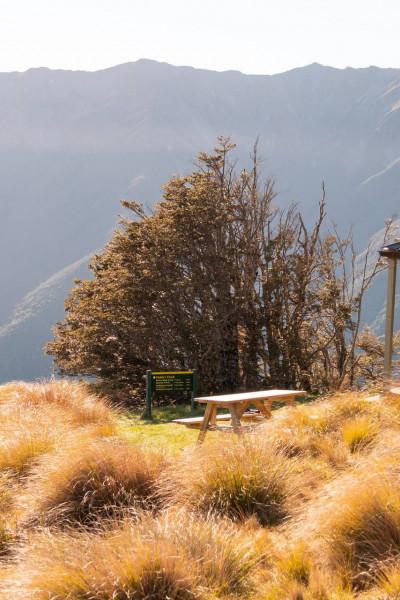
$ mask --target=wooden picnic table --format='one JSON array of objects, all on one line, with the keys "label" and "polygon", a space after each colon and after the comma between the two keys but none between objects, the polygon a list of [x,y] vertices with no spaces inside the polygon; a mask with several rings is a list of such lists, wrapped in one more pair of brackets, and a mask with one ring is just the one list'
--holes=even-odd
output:
[{"label": "wooden picnic table", "polygon": [[270,390],[229,394],[195,398],[195,401],[206,405],[205,412],[201,425],[198,440],[198,444],[202,443],[209,428],[217,428],[217,408],[223,408],[229,410],[233,431],[240,436],[242,429],[241,419],[247,409],[252,405],[259,410],[261,416],[266,419],[270,419],[272,405],[274,401],[280,401],[287,402],[291,405],[295,406],[295,398],[307,396],[306,392],[299,390],[281,390]]}]

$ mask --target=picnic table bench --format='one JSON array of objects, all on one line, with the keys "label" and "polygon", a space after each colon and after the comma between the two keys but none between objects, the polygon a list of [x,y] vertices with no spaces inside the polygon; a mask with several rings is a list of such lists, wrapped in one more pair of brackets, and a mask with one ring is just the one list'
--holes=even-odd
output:
[{"label": "picnic table bench", "polygon": [[[306,392],[299,390],[266,390],[262,391],[237,393],[195,398],[195,401],[206,405],[204,417],[199,417],[183,419],[177,419],[172,422],[184,425],[191,428],[200,428],[198,443],[202,443],[205,437],[206,433],[209,429],[220,430],[231,430],[239,435],[242,433],[242,420],[258,420],[269,419],[272,415],[271,410],[273,402],[277,401],[282,402],[286,402],[294,406],[296,398],[306,396]],[[221,427],[217,423],[223,421],[231,421],[231,427]],[[228,409],[228,414],[217,415],[217,408]],[[260,412],[256,413],[248,410],[251,404]]]}]

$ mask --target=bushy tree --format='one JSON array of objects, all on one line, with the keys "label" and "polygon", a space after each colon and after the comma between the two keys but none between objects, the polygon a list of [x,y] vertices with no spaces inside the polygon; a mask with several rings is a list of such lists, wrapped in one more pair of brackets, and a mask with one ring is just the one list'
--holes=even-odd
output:
[{"label": "bushy tree", "polygon": [[165,186],[163,199],[151,215],[145,215],[140,205],[133,202],[123,202],[135,218],[123,220],[102,252],[94,256],[90,265],[92,280],[78,281],[66,301],[66,318],[55,326],[55,339],[47,345],[47,352],[53,355],[61,374],[95,376],[103,384],[126,389],[140,385],[146,368],[198,368],[203,392],[215,392],[271,385],[317,389],[338,387],[355,382],[356,350],[362,297],[376,271],[363,274],[357,286],[351,240],[341,240],[337,232],[323,234],[325,215],[325,192],[320,202],[318,218],[313,226],[307,228],[298,209],[279,210],[275,204],[274,184],[270,178],[260,183],[256,147],[250,169],[238,172],[230,162],[229,155],[235,145],[221,137],[213,154],[199,154],[197,167],[190,175],[172,178]]}]

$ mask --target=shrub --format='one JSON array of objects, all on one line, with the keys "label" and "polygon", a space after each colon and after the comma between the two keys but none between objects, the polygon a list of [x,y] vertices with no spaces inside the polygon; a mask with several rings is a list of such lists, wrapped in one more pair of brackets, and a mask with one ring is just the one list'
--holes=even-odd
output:
[{"label": "shrub", "polygon": [[213,513],[236,520],[242,520],[254,515],[262,525],[272,525],[281,521],[287,514],[287,499],[291,492],[287,486],[294,462],[265,442],[262,436],[250,436],[239,440],[231,439],[205,445],[173,466],[161,480],[160,495],[167,495],[169,502],[188,507],[204,514]]},{"label": "shrub", "polygon": [[133,512],[144,509],[155,510],[158,500],[155,495],[156,482],[164,465],[164,458],[160,453],[142,451],[139,447],[114,440],[94,440],[83,435],[71,437],[71,448],[67,444],[57,452],[44,456],[32,475],[21,503],[26,507],[24,514],[24,521],[52,525],[64,525],[78,523],[85,525],[93,525],[98,519],[114,516],[125,508]]},{"label": "shrub", "polygon": [[400,554],[400,498],[399,489],[383,479],[383,475],[379,474],[363,483],[356,483],[342,495],[336,498],[334,511],[328,522],[329,533],[328,540],[333,566],[341,571],[344,578],[356,588],[361,588],[370,584],[374,577],[381,569],[384,561]]},{"label": "shrub", "polygon": [[34,536],[29,547],[22,551],[16,565],[0,587],[3,592],[16,599],[44,600],[73,598],[96,600],[122,599],[130,600],[191,600],[203,598],[220,597],[224,594],[240,593],[250,598],[256,582],[252,578],[257,566],[250,537],[239,533],[235,539],[231,524],[219,524],[209,520],[196,523],[182,512],[157,519],[146,519],[142,522],[124,522],[116,529],[94,534],[82,532],[73,535],[63,533],[51,534],[47,532]]}]

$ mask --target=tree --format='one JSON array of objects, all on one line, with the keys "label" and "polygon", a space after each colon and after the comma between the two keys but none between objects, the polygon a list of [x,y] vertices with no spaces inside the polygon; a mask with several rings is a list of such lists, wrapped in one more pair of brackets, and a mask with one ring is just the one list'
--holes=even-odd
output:
[{"label": "tree", "polygon": [[354,255],[351,239],[341,240],[337,232],[323,234],[325,218],[325,194],[324,190],[315,224],[307,228],[298,209],[279,210],[275,205],[274,182],[270,179],[260,183],[256,145],[253,152],[251,169],[237,173],[229,158],[234,146],[229,140],[220,138],[213,154],[200,153],[196,170],[187,176],[173,178],[165,185],[163,198],[151,215],[146,215],[138,203],[124,202],[135,218],[123,220],[104,250],[91,260],[92,280],[78,281],[66,301],[66,318],[55,326],[55,339],[47,345],[47,352],[53,355],[60,372],[64,374],[94,376],[104,384],[124,389],[140,386],[146,368],[198,368],[204,392],[233,391],[242,387],[253,388],[267,385],[325,389],[354,383],[356,376],[356,345],[359,329],[362,297],[372,279],[365,269],[358,288],[355,284]]}]

